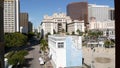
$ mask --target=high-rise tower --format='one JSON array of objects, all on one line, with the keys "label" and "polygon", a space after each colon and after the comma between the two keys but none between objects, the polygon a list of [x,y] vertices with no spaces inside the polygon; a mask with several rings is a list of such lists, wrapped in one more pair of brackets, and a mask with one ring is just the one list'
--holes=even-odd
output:
[{"label": "high-rise tower", "polygon": [[67,5],[67,15],[71,17],[72,20],[84,20],[86,24],[87,22],[88,24],[88,5],[87,1],[83,2],[74,2]]},{"label": "high-rise tower", "polygon": [[19,24],[19,14],[20,10],[18,9],[20,9],[19,2],[20,4],[19,0],[4,0],[4,32],[7,33],[19,32],[19,27],[20,29]]}]

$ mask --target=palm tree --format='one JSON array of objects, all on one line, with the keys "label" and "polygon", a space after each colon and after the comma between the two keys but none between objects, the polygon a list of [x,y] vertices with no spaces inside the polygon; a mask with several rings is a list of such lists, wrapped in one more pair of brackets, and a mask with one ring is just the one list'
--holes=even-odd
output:
[{"label": "palm tree", "polygon": [[72,31],[72,35],[75,35],[75,33],[76,32]]},{"label": "palm tree", "polygon": [[48,48],[48,44],[46,40],[42,39],[40,42],[40,51],[42,51],[42,55],[44,56],[44,54]]},{"label": "palm tree", "polygon": [[40,51],[42,52],[42,56],[45,61],[45,56],[44,56],[47,49],[48,51],[48,44],[46,40],[42,39],[40,43]]}]

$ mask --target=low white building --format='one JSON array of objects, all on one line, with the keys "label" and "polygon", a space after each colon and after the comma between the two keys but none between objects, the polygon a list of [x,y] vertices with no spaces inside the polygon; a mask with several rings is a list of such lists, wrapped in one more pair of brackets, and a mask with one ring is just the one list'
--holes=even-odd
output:
[{"label": "low white building", "polygon": [[54,68],[66,67],[70,68],[71,67],[82,67],[82,47],[81,49],[82,45],[82,41],[81,36],[72,36],[58,35],[49,35],[48,38],[48,43],[50,51],[48,52],[50,52],[49,55],[50,55],[52,59],[52,63]]},{"label": "low white building", "polygon": [[79,28],[80,32],[85,32],[85,30],[84,21],[81,21],[75,20],[71,23],[67,24],[67,32],[70,34],[72,34],[72,32],[76,32],[74,33],[77,34],[77,31]]}]

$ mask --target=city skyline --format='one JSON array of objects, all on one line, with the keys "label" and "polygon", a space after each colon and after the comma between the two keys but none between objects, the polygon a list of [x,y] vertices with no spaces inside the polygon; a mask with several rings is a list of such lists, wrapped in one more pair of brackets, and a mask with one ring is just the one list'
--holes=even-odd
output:
[{"label": "city skyline", "polygon": [[[51,15],[56,12],[62,12],[66,13],[66,8],[68,4],[74,2],[79,2],[83,0],[70,0],[72,1],[67,0],[63,1],[65,0],[58,0],[60,1],[52,0],[51,2],[47,0],[39,1],[40,0],[35,1],[33,0],[29,1],[25,0],[20,0],[20,11],[23,12],[28,12],[28,13],[30,17],[29,16],[29,21],[31,21],[36,28],[39,24],[40,24],[42,20],[44,15],[47,14],[47,15]],[[112,0],[96,1],[88,0],[88,4],[92,4],[103,5],[107,5],[113,8],[114,8],[114,1]],[[27,3],[28,2],[30,3]],[[32,5],[33,4],[35,5]]]}]

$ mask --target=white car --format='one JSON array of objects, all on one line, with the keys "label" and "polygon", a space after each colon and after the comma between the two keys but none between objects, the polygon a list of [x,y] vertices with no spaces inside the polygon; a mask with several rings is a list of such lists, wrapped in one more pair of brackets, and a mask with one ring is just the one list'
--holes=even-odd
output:
[{"label": "white car", "polygon": [[40,57],[39,56],[39,61],[41,65],[44,64],[44,60]]}]

